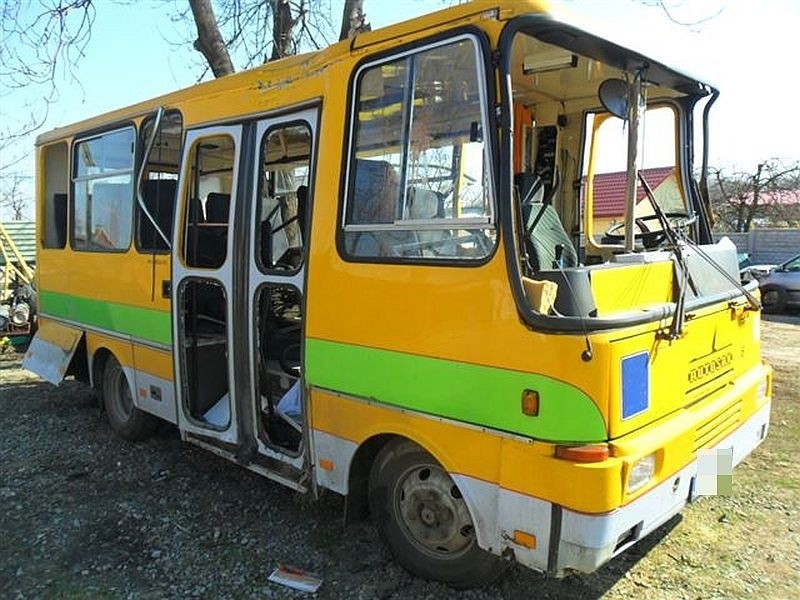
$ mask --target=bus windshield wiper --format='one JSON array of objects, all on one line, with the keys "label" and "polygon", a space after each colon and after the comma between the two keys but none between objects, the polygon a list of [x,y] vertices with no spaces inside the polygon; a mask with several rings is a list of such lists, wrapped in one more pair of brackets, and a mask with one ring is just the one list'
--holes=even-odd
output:
[{"label": "bus windshield wiper", "polygon": [[679,339],[682,335],[685,322],[685,305],[686,291],[690,282],[690,278],[686,258],[683,253],[678,234],[670,223],[663,210],[658,203],[652,190],[641,171],[639,171],[638,175],[648,199],[651,204],[673,253],[680,272],[678,279],[678,295],[674,312],[668,335],[669,339]]},{"label": "bus windshield wiper", "polygon": [[679,283],[679,292],[675,311],[670,329],[669,338],[675,339],[681,336],[685,319],[684,312],[687,284],[691,284],[687,263],[681,249],[681,241],[685,244],[719,273],[739,291],[744,295],[753,310],[761,310],[761,304],[740,282],[734,278],[700,247],[700,245],[695,243],[686,235],[679,235],[672,226],[657,201],[652,190],[640,171],[638,174],[646,194],[674,252],[678,264],[682,273]]}]

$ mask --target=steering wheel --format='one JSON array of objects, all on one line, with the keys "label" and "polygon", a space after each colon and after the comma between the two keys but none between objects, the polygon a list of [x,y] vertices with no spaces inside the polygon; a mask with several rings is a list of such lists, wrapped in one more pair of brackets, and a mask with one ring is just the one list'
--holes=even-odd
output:
[{"label": "steering wheel", "polygon": [[[650,229],[648,222],[654,221],[660,226],[659,216],[655,214],[649,214],[634,219],[635,230],[634,239],[641,242],[644,249],[652,249],[660,246],[668,239],[667,232],[660,228],[655,230]],[[625,221],[615,224],[608,228],[604,235],[604,243],[619,243],[624,241]],[[663,214],[672,228],[673,229],[682,229],[690,219],[686,213],[678,212],[668,212]]]}]

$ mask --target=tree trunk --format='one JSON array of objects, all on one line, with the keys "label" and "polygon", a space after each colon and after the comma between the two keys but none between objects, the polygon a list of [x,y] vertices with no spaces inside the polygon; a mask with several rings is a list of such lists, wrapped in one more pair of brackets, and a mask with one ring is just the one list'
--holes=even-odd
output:
[{"label": "tree trunk", "polygon": [[189,0],[190,5],[198,32],[198,37],[194,43],[194,48],[203,54],[215,77],[219,77],[233,73],[235,70],[226,46],[222,38],[210,0]]},{"label": "tree trunk", "polygon": [[347,39],[357,34],[371,30],[371,26],[366,20],[366,16],[363,10],[363,0],[345,0],[343,11],[339,40]]},{"label": "tree trunk", "polygon": [[289,0],[272,0],[273,4],[273,45],[270,60],[274,60],[289,56],[294,54],[293,41],[292,35],[295,22],[292,16],[291,6]]},{"label": "tree trunk", "polygon": [[762,171],[765,167],[765,163],[760,163],[757,168],[757,171],[753,179],[752,200],[746,215],[743,231],[746,232],[750,231],[753,219],[755,214],[758,209],[762,187]]}]

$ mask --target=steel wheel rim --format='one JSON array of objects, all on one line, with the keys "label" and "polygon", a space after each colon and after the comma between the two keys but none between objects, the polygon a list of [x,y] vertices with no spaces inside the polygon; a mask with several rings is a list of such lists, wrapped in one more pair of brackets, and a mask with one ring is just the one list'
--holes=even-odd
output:
[{"label": "steel wheel rim", "polygon": [[433,558],[442,559],[454,559],[466,553],[472,546],[475,541],[474,528],[467,506],[457,487],[448,474],[436,465],[418,465],[409,469],[400,477],[395,485],[392,504],[395,515],[395,520],[406,538],[423,553]]}]

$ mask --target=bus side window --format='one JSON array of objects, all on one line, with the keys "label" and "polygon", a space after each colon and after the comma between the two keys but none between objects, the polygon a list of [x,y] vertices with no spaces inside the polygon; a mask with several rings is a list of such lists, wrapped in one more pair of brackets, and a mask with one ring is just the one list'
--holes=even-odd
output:
[{"label": "bus side window", "polygon": [[67,143],[61,142],[48,147],[44,149],[44,196],[45,200],[41,243],[44,248],[62,248],[66,247],[67,227],[67,207],[68,197],[67,193],[69,178],[68,156]]},{"label": "bus side window", "polygon": [[480,261],[489,255],[496,239],[489,148],[482,133],[487,130],[482,65],[477,59],[477,40],[463,35],[450,43],[421,49],[413,54],[391,60],[379,60],[361,67],[356,74],[354,104],[343,240],[344,254],[354,258],[465,260]]},{"label": "bus side window", "polygon": [[[158,227],[168,240],[172,240],[174,216],[177,199],[177,184],[183,133],[181,112],[171,111],[165,114],[158,129],[152,148],[141,167],[145,172],[142,193],[144,204]],[[169,251],[169,245],[156,230],[149,218],[145,215],[137,201],[136,208],[136,246],[142,252],[165,253]],[[145,121],[141,131],[141,143],[143,148],[151,137],[154,120],[151,118]]]},{"label": "bus side window", "polygon": [[[149,180],[144,183],[142,194],[145,205],[158,226],[168,239],[171,239],[172,228],[177,190],[177,179],[163,179],[161,180]],[[141,214],[141,210],[137,205],[137,211],[139,212],[138,231],[139,248],[145,251],[164,252],[169,250],[167,243],[163,240],[147,217]]]},{"label": "bus side window", "polygon": [[133,178],[135,147],[135,130],[133,126],[127,126],[122,128],[77,141],[73,147],[72,222],[72,245],[74,249],[84,251],[121,252],[127,251],[131,244],[134,197]]}]

